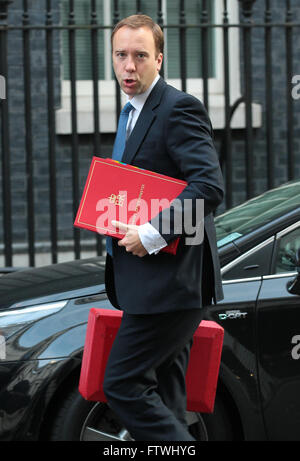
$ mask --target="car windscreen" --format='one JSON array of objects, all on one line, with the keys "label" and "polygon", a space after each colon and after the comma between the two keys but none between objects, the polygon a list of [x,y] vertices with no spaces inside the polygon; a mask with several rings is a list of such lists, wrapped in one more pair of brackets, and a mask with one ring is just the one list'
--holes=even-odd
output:
[{"label": "car windscreen", "polygon": [[296,208],[300,205],[300,181],[288,183],[278,188],[269,191],[238,206],[233,208],[221,215],[215,218],[218,248],[241,237],[266,224],[288,212]]}]

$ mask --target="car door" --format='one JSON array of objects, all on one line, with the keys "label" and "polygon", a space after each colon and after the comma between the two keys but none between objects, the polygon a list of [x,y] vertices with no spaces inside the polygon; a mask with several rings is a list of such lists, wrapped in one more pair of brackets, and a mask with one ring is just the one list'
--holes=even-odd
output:
[{"label": "car door", "polygon": [[227,387],[233,398],[242,422],[244,437],[248,440],[262,440],[266,438],[261,412],[260,397],[258,381],[257,364],[256,312],[256,304],[261,285],[262,275],[270,273],[274,240],[274,236],[267,239],[222,267],[224,299],[215,306],[210,308],[208,312],[209,318],[219,323],[225,329],[220,377]]},{"label": "car door", "polygon": [[300,293],[291,294],[288,290],[289,284],[297,277],[296,264],[296,252],[300,247],[300,221],[277,235],[272,264],[272,275],[264,276],[259,294],[257,306],[258,371],[262,409],[269,440],[300,440],[300,395],[299,391],[300,385]]}]

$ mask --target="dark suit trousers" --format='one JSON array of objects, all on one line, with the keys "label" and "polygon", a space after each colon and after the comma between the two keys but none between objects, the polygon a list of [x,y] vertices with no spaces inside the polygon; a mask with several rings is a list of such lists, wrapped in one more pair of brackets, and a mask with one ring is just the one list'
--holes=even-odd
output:
[{"label": "dark suit trousers", "polygon": [[104,381],[104,391],[110,406],[136,441],[193,441],[194,439],[188,431],[185,420],[186,402],[185,377],[193,335],[203,317],[204,309],[193,309],[167,313],[148,315],[134,315],[124,312],[122,321],[108,360]]}]

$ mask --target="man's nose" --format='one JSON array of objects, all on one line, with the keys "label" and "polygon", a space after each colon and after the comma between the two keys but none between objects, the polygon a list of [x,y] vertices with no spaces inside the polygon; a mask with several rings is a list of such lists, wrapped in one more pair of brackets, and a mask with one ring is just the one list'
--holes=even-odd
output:
[{"label": "man's nose", "polygon": [[131,72],[135,71],[135,62],[133,58],[129,56],[128,56],[126,60],[125,66],[125,70],[129,72]]}]

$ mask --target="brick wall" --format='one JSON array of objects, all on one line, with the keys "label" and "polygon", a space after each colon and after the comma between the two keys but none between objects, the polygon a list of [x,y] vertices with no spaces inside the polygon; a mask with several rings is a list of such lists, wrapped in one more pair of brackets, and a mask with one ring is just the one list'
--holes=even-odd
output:
[{"label": "brick wall", "polygon": [[[34,163],[35,207],[36,241],[48,241],[50,237],[48,158],[48,133],[45,31],[35,30],[31,34],[32,118],[32,138]],[[8,58],[9,70],[8,93],[10,109],[10,139],[12,176],[13,242],[27,243],[25,145],[23,63],[22,36],[20,31],[10,31],[8,41]],[[273,80],[274,108],[273,112],[276,185],[283,182],[287,179],[286,112],[286,78],[284,29],[274,29],[273,54]],[[267,187],[265,103],[265,90],[264,69],[265,63],[263,29],[253,29],[253,100],[262,105],[263,117],[263,126],[254,132],[254,165],[255,193],[263,192]],[[63,240],[73,239],[71,144],[71,135],[56,136],[58,239]],[[245,184],[245,130],[234,130],[232,135],[233,139],[232,165],[233,177],[233,203],[238,204],[246,199]],[[80,182],[83,187],[93,151],[93,138],[89,135],[78,135],[80,160]],[[58,109],[60,102],[60,61],[61,55],[59,33],[54,33],[55,104]],[[300,176],[300,116],[300,99],[294,102],[295,114],[295,149],[297,157],[296,176]],[[28,1],[31,23],[45,23],[44,1]],[[9,24],[20,24],[22,20],[22,0],[16,0],[9,6]],[[299,61],[300,51],[299,28],[294,30],[294,74],[300,74]],[[105,156],[111,153],[114,135],[103,134],[101,138],[101,154]],[[274,0],[272,4],[273,19],[284,21],[283,4],[282,0]],[[264,1],[257,0],[254,9],[254,20],[259,22],[263,20]],[[59,0],[53,0],[53,22],[59,22]],[[294,1],[293,8],[296,14],[295,20],[300,20],[300,8]],[[221,133],[215,130],[215,142],[218,149],[220,145]],[[82,231],[82,238],[91,238],[91,233]],[[0,237],[3,241],[3,225],[0,221]],[[2,203],[0,203],[0,218],[2,221]],[[241,65],[244,59],[241,52]],[[225,209],[222,205],[219,212]]]}]

